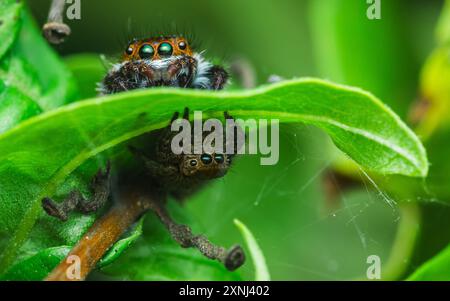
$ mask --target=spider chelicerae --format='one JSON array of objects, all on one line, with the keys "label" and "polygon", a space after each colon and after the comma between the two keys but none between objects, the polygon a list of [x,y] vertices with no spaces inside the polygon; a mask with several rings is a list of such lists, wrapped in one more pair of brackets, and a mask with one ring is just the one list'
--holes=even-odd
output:
[{"label": "spider chelicerae", "polygon": [[[144,163],[147,171],[146,185],[152,188],[152,194],[157,196],[151,207],[166,227],[173,238],[183,247],[195,247],[206,257],[221,261],[228,270],[235,270],[245,262],[244,252],[239,245],[226,249],[211,243],[204,235],[194,235],[188,226],[177,224],[169,215],[165,207],[166,200],[170,196],[182,201],[213,179],[223,177],[231,166],[238,147],[237,141],[232,141],[236,147],[234,154],[212,153],[175,155],[171,150],[171,141],[176,132],[172,132],[170,125],[156,132],[156,144],[151,150],[139,149],[130,145],[130,150],[138,160]],[[227,84],[229,77],[228,73],[223,67],[214,65],[205,59],[201,53],[194,52],[186,38],[179,36],[172,36],[135,40],[129,43],[124,52],[122,62],[114,65],[99,85],[99,93],[110,94],[131,90],[163,86],[198,89],[221,90]],[[105,170],[98,170],[91,183],[92,196],[89,201],[78,191],[72,191],[62,202],[58,203],[47,197],[42,200],[43,209],[50,215],[63,221],[67,220],[70,212],[76,210],[86,214],[96,211],[104,205],[110,194],[110,163]],[[189,119],[189,110],[185,108],[182,118]],[[175,113],[171,122],[179,118],[179,113]],[[229,114],[224,112],[225,119],[233,119]]]}]

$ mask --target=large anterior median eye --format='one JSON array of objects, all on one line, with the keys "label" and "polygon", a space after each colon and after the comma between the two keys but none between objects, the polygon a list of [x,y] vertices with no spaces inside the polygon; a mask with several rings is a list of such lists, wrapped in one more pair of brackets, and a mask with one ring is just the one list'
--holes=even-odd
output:
[{"label": "large anterior median eye", "polygon": [[210,164],[212,161],[212,156],[208,154],[202,154],[200,160],[201,158],[202,163],[206,165]]},{"label": "large anterior median eye", "polygon": [[139,51],[139,55],[141,59],[149,59],[153,57],[154,53],[155,52],[153,47],[151,45],[147,44],[146,44],[142,46]]},{"label": "large anterior median eye", "polygon": [[164,43],[161,43],[158,49],[158,54],[163,57],[171,56],[173,52],[173,48],[171,44],[166,42],[162,42]]}]

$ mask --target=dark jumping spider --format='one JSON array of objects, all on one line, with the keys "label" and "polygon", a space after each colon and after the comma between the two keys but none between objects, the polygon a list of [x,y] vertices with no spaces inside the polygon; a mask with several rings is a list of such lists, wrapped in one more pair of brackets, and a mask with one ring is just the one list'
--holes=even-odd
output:
[{"label": "dark jumping spider", "polygon": [[[230,142],[234,150],[233,154],[220,153],[186,154],[174,154],[171,148],[171,143],[174,137],[179,132],[171,131],[171,123],[180,117],[177,111],[172,118],[168,126],[157,133],[158,137],[154,150],[147,152],[130,147],[130,150],[145,163],[146,168],[150,175],[159,186],[159,190],[171,196],[180,201],[182,201],[198,190],[204,184],[209,180],[223,177],[231,166],[233,158],[239,147],[237,135],[234,135],[234,141]],[[189,121],[189,109],[185,108],[182,118]],[[224,114],[225,120],[229,119],[233,119],[226,111]],[[192,126],[192,145],[194,142],[194,132]],[[204,132],[202,138],[203,140],[210,132]],[[224,149],[227,142],[224,136]]]},{"label": "dark jumping spider", "polygon": [[[244,252],[240,246],[235,246],[228,250],[222,247],[214,245],[204,235],[194,235],[189,227],[175,223],[168,214],[165,207],[166,200],[170,195],[181,202],[211,180],[224,176],[232,164],[233,155],[223,154],[187,154],[175,155],[171,149],[171,141],[176,132],[171,131],[170,124],[179,117],[179,113],[175,113],[169,126],[156,132],[156,143],[153,150],[145,151],[130,146],[131,152],[145,163],[148,174],[145,184],[150,186],[153,194],[158,196],[151,207],[167,228],[174,239],[184,248],[195,247],[206,257],[221,261],[227,269],[234,270],[241,266],[245,260]],[[128,47],[124,55],[124,62],[113,68],[103,80],[101,92],[108,94],[132,89],[159,86],[169,86],[221,90],[227,81],[228,75],[224,69],[218,66],[214,66],[203,59],[200,54],[194,54],[185,39],[178,37],[134,41]],[[88,201],[77,191],[73,191],[63,202],[57,203],[49,198],[43,198],[42,204],[45,211],[50,215],[65,221],[71,211],[77,210],[83,213],[93,212],[102,207],[108,199],[110,191],[110,167],[109,162],[105,171],[99,171],[93,179],[91,187],[93,194],[92,200]],[[189,112],[186,108],[182,117],[189,120]],[[238,146],[237,141],[233,141],[236,155]],[[224,119],[233,119],[225,111]]]},{"label": "dark jumping spider", "polygon": [[165,86],[200,89],[221,90],[227,82],[229,77],[224,68],[212,64],[203,58],[202,54],[193,52],[186,38],[174,36],[175,37],[161,37],[131,41],[123,55],[123,61],[113,66],[112,70],[105,77],[99,88],[100,93],[104,94],[108,94],[135,89],[161,86]]},{"label": "dark jumping spider", "polygon": [[[162,200],[166,200],[168,196],[172,196],[179,201],[183,201],[211,180],[224,176],[232,165],[233,154],[210,154],[206,153],[200,154],[182,154],[176,155],[171,150],[171,144],[172,138],[178,133],[171,130],[170,124],[179,117],[179,113],[175,113],[169,125],[157,133],[158,138],[154,147],[148,151],[140,150],[130,146],[130,150],[145,164],[147,172],[151,180],[153,189],[157,189],[160,195]],[[235,246],[228,250],[213,244],[204,236],[194,236],[191,231],[187,226],[175,224],[168,215],[163,203],[156,204],[152,208],[166,226],[174,239],[183,247],[194,247],[200,250],[202,254],[211,259],[217,259],[222,262],[230,270],[234,270],[244,264],[245,256],[241,246]],[[234,147],[234,153],[237,153],[239,145],[237,139],[237,133],[235,132],[235,141],[232,142]],[[189,111],[186,107],[183,116],[184,119],[189,119]],[[233,119],[226,111],[224,114],[225,119]]]}]

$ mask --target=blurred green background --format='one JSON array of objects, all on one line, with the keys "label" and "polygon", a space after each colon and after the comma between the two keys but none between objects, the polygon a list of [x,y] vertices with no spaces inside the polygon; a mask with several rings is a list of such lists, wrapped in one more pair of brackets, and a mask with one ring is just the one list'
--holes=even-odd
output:
[{"label": "blurred green background", "polygon": [[[273,280],[319,280],[366,279],[368,255],[379,255],[383,264],[382,279],[401,279],[437,253],[450,241],[450,210],[448,204],[449,191],[445,168],[446,138],[445,128],[427,136],[431,163],[440,170],[432,170],[431,183],[418,185],[432,190],[425,193],[413,191],[411,184],[399,179],[382,179],[379,188],[372,183],[371,176],[348,165],[325,135],[313,127],[285,125],[281,127],[280,164],[271,167],[259,166],[259,157],[249,156],[240,159],[233,172],[193,198],[185,208],[214,241],[228,245],[244,242],[232,222],[237,217],[252,230],[266,257]],[[362,0],[231,0],[225,1],[203,0],[189,1],[183,0],[161,1],[137,0],[120,1],[100,0],[81,0],[81,20],[67,21],[73,32],[68,41],[55,49],[64,56],[82,53],[97,53],[112,56],[119,54],[132,36],[157,31],[172,31],[174,27],[194,34],[200,50],[207,50],[206,55],[229,63],[238,58],[247,59],[256,71],[258,84],[264,84],[270,75],[275,74],[285,78],[311,76],[329,79],[339,83],[360,87],[373,93],[395,110],[404,121],[409,121],[411,108],[422,96],[421,71],[430,54],[439,43],[435,36],[435,29],[445,1],[423,1],[381,0],[382,20],[369,20],[366,15],[368,4]],[[131,279],[138,274],[129,266],[139,261],[139,278],[145,279],[145,271],[156,265],[146,265],[143,248],[151,248],[151,241],[142,239],[135,248],[128,250],[114,266],[97,275]],[[39,24],[45,23],[50,1],[34,0],[28,2]],[[243,279],[253,279],[253,268],[249,260],[242,270]],[[144,231],[151,236],[153,223],[149,220]],[[424,201],[417,205],[408,202],[418,198]],[[391,207],[389,200],[397,204]]]}]

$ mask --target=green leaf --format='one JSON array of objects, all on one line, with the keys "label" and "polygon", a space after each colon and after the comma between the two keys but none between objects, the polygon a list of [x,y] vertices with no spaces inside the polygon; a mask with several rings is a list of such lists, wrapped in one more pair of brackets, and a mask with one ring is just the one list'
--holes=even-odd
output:
[{"label": "green leaf", "polygon": [[437,26],[436,29],[436,35],[439,45],[443,45],[447,44],[447,46],[450,42],[450,1],[446,0]]},{"label": "green leaf", "polygon": [[21,24],[20,19],[20,15],[23,8],[23,5],[21,1],[13,0],[2,0],[0,3],[0,59],[0,61],[6,52],[7,52],[14,41]]},{"label": "green leaf", "polygon": [[10,50],[0,61],[0,133],[10,129],[24,120],[39,114],[44,110],[52,109],[70,102],[75,99],[76,95],[75,85],[72,76],[67,68],[42,38],[40,33],[36,28],[28,14],[17,15],[17,22],[24,23],[16,40],[12,45]]},{"label": "green leaf", "polygon": [[14,88],[31,100],[35,102],[44,110],[50,110],[75,100],[78,94],[73,76],[57,55],[42,37],[40,32],[29,15],[25,12],[17,19],[23,22],[20,32],[11,47],[11,51],[0,59],[0,84],[7,88]]},{"label": "green leaf", "polygon": [[21,93],[36,102],[42,95],[42,88],[38,80],[37,72],[26,60],[18,51],[13,51],[6,56],[5,56],[0,65],[0,79],[7,88],[12,87],[16,89]]},{"label": "green leaf", "polygon": [[107,71],[103,63],[100,55],[96,54],[77,54],[65,58],[65,62],[67,66],[73,75],[77,83],[78,87],[80,87],[80,95],[83,99],[97,96],[98,93],[96,92],[97,84],[101,82]]},{"label": "green leaf", "polygon": [[264,255],[256,240],[250,230],[239,220],[235,219],[234,222],[238,228],[245,240],[254,264],[255,270],[255,281],[270,281],[270,276]]},{"label": "green leaf", "polygon": [[[22,121],[39,114],[42,112],[39,106],[33,101],[25,95],[24,95],[18,90],[13,87],[0,87],[0,133],[2,133],[17,125]],[[0,85],[2,85],[1,80]]]},{"label": "green leaf", "polygon": [[[428,201],[437,201],[444,203],[448,203],[450,200],[450,186],[446,183],[450,183],[450,175],[449,171],[450,167],[450,163],[447,158],[450,151],[450,129],[440,129],[433,134],[426,142],[426,146],[429,151],[430,169],[428,177],[426,179],[426,191],[415,191],[417,196],[419,196]],[[416,187],[408,187],[408,191],[414,191]]]},{"label": "green leaf", "polygon": [[[13,45],[22,24],[21,14],[23,6],[22,2],[13,0],[5,0],[0,3],[0,39],[2,42],[0,45],[0,133],[7,131],[22,121],[43,112],[35,100],[40,92],[38,86],[34,80],[34,71],[23,60],[19,59]],[[14,50],[8,52],[11,47]]]},{"label": "green leaf", "polygon": [[[251,91],[228,93],[175,89],[150,89],[120,94],[78,102],[28,120],[4,134],[0,138],[0,201],[4,209],[0,213],[0,230],[10,239],[0,262],[0,270],[5,270],[12,262],[16,254],[27,238],[41,212],[40,201],[45,196],[52,196],[68,176],[89,158],[141,134],[166,126],[175,111],[181,111],[186,105],[192,110],[202,110],[210,116],[221,116],[225,110],[236,117],[247,118],[277,118],[284,122],[303,122],[317,126],[327,132],[339,148],[364,167],[382,173],[396,173],[412,176],[425,176],[429,168],[424,148],[418,139],[395,114],[372,95],[361,90],[334,84],[315,79],[303,79],[285,82]],[[21,189],[16,190],[19,182]]]},{"label": "green leaf", "polygon": [[96,266],[100,268],[107,266],[115,260],[137,240],[142,234],[142,230],[144,219],[145,218],[141,218],[140,220],[128,236],[116,242],[113,247],[112,246]]},{"label": "green leaf", "polygon": [[43,38],[41,32],[37,27],[30,15],[26,13],[22,15],[23,25],[19,35],[12,54],[20,59],[25,64],[33,69],[33,74],[28,73],[17,75],[24,78],[33,76],[35,81],[39,84],[41,92],[39,96],[35,100],[40,106],[45,111],[51,110],[74,101],[78,99],[78,93],[74,78],[68,69],[54,51]]},{"label": "green leaf", "polygon": [[70,251],[72,247],[66,246],[59,246],[61,247],[56,247],[42,250],[33,256],[31,256],[16,264],[6,273],[0,277],[0,280],[29,281],[39,281],[44,279],[52,269],[62,261],[67,255]]},{"label": "green leaf", "polygon": [[434,257],[426,262],[415,271],[408,279],[412,281],[450,281],[450,245]]},{"label": "green leaf", "polygon": [[448,114],[450,110],[450,82],[449,78],[450,72],[450,1],[446,1],[441,13],[438,24],[436,28],[436,35],[438,44],[428,57],[425,62],[422,69],[420,79],[420,102],[417,106],[417,109],[412,112],[418,111],[419,123],[417,127],[416,132],[426,139],[437,130],[441,128],[448,128],[450,121]]},{"label": "green leaf", "polygon": [[[62,223],[52,218],[46,217],[35,227],[33,236],[22,249],[22,253],[34,253],[36,254],[24,256],[19,260],[4,274],[0,278],[0,280],[42,280],[64,259],[72,248],[78,241],[81,236],[93,223],[96,217],[95,215],[87,216],[73,215],[68,223]],[[142,234],[142,226],[144,218],[142,218],[123,238],[116,242],[98,263],[97,268],[102,268],[112,263],[138,239]],[[70,245],[63,245],[55,247],[46,247],[49,245],[57,245],[67,243]],[[51,227],[54,233],[47,229]]]}]

